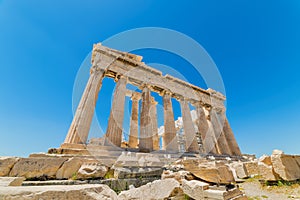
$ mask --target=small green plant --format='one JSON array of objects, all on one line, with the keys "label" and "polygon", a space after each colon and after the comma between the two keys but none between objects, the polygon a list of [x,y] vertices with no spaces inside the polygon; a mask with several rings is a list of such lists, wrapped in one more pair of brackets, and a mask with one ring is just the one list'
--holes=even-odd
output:
[{"label": "small green plant", "polygon": [[77,180],[78,179],[78,175],[77,172],[74,172],[72,175],[71,180]]},{"label": "small green plant", "polygon": [[265,195],[261,195],[262,198],[267,198],[269,197]]},{"label": "small green plant", "polygon": [[284,183],[283,182],[279,180],[277,183],[277,186],[282,187],[280,186],[284,186]]},{"label": "small green plant", "polygon": [[184,200],[190,200],[190,197],[186,194],[184,194]]},{"label": "small green plant", "polygon": [[261,200],[261,198],[257,196],[253,196],[255,197],[248,197],[248,200]]},{"label": "small green plant", "polygon": [[105,174],[104,179],[109,179],[114,178],[114,171],[112,170],[110,170]]},{"label": "small green plant", "polygon": [[139,176],[139,180],[142,181],[143,177],[141,176]]}]

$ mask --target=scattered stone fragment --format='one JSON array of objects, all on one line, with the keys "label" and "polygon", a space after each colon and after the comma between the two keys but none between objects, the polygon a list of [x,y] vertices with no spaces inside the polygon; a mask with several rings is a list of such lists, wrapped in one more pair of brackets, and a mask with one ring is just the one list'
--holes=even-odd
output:
[{"label": "scattered stone fragment", "polygon": [[16,177],[25,177],[26,179],[30,179],[37,178],[35,179],[43,178],[50,179],[55,177],[58,170],[67,159],[65,158],[21,158],[14,166],[11,171],[9,175],[9,176]]},{"label": "scattered stone fragment", "polygon": [[177,180],[180,183],[182,183],[182,180],[193,180],[194,178],[194,177],[190,172],[186,171],[182,171],[174,172],[169,170],[165,170],[165,172],[164,170],[161,176],[161,179],[173,178]]},{"label": "scattered stone fragment", "polygon": [[136,199],[136,200],[141,199],[146,200],[161,199],[165,199],[178,196],[183,194],[179,182],[174,179],[167,179],[163,180],[158,180],[147,184],[138,188],[134,188],[126,191],[122,191],[118,196],[119,200],[123,200]]},{"label": "scattered stone fragment", "polygon": [[91,164],[83,164],[78,171],[77,176],[78,179],[84,179],[99,178],[103,178],[108,171],[108,168],[105,166],[101,165],[97,163],[93,163]]},{"label": "scattered stone fragment", "polygon": [[198,160],[194,159],[188,159],[190,160],[186,160],[183,162],[185,169],[185,170],[190,172],[195,176],[199,178],[208,182],[220,184],[229,184],[235,182],[232,172],[224,163],[220,163],[213,161]]},{"label": "scattered stone fragment", "polygon": [[57,179],[68,179],[74,177],[76,175],[82,164],[82,159],[74,157],[75,158],[71,158],[63,164],[61,168],[57,171],[56,176]]},{"label": "scattered stone fragment", "polygon": [[106,185],[96,184],[91,185],[72,185],[67,186],[63,185],[51,186],[31,186],[9,187],[0,187],[0,199],[6,199],[8,200],[12,199],[33,200],[51,200],[70,199],[99,200],[118,200],[117,194]]},{"label": "scattered stone fragment", "polygon": [[292,155],[287,155],[282,152],[283,151],[278,150],[274,150],[272,155],[271,156],[272,165],[275,173],[278,174],[281,179],[288,181],[293,181],[299,179],[300,179],[300,156]]},{"label": "scattered stone fragment", "polygon": [[14,165],[19,159],[20,158],[12,157],[0,157],[0,176],[8,176],[11,170]]},{"label": "scattered stone fragment", "polygon": [[194,199],[204,199],[204,192],[202,191],[209,189],[209,184],[207,183],[196,180],[188,181],[186,180],[182,180],[182,188],[184,193],[190,197]]},{"label": "scattered stone fragment", "polygon": [[25,179],[24,177],[0,177],[0,187],[11,186],[21,186],[22,184]]},{"label": "scattered stone fragment", "polygon": [[238,178],[243,179],[248,177],[248,175],[247,171],[243,162],[234,162],[229,165],[235,170],[235,171]]},{"label": "scattered stone fragment", "polygon": [[251,176],[255,176],[258,175],[259,172],[258,167],[258,162],[256,161],[250,161],[248,162],[244,162],[244,165],[246,169],[246,171],[249,177]]}]

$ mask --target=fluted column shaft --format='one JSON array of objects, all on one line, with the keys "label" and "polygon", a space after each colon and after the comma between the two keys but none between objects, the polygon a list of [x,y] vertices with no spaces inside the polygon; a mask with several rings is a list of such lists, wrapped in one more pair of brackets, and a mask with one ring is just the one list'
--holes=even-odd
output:
[{"label": "fluted column shaft", "polygon": [[207,121],[208,125],[208,131],[207,131],[203,142],[204,146],[204,148],[207,152],[208,153],[219,154],[219,148],[218,150],[217,140],[214,133],[214,128],[211,121],[211,107],[208,107],[206,108],[208,111]]},{"label": "fluted column shaft", "polygon": [[132,107],[130,123],[130,131],[129,140],[129,144],[128,144],[130,148],[137,148],[138,144],[138,119],[139,105],[139,101],[140,97],[137,95],[140,93],[133,93],[131,100],[132,100]]},{"label": "fluted column shaft", "polygon": [[225,119],[225,123],[224,124],[223,131],[227,140],[227,142],[230,148],[233,155],[240,156],[242,155],[241,151],[236,140],[232,130],[228,121],[226,117]]},{"label": "fluted column shaft", "polygon": [[151,105],[150,112],[152,128],[153,145],[153,150],[157,150],[161,149],[159,147],[159,140],[158,131],[157,114],[157,103],[153,97],[151,97]]},{"label": "fluted column shaft", "polygon": [[79,104],[65,140],[64,143],[81,144],[85,144],[87,140],[95,108],[97,99],[98,98],[98,94],[102,85],[102,78],[103,80],[104,71],[100,70],[91,70],[91,73],[87,84]]},{"label": "fluted column shaft", "polygon": [[163,142],[163,146],[166,151],[174,152],[178,152],[179,151],[176,133],[176,129],[175,125],[174,116],[171,98],[171,94],[167,92],[163,95],[164,111],[164,129]]},{"label": "fluted column shaft", "polygon": [[187,101],[185,100],[181,100],[180,103],[181,107],[181,111],[182,115],[184,132],[186,140],[186,150],[189,152],[199,152],[199,146],[197,140],[195,128],[193,123],[191,114],[189,106]]},{"label": "fluted column shaft", "polygon": [[197,118],[197,125],[199,133],[200,134],[203,148],[202,147],[203,153],[209,153],[210,149],[208,149],[206,143],[205,145],[206,140],[205,139],[207,134],[209,130],[209,125],[207,119],[207,115],[206,117],[205,111],[203,107],[199,102],[196,106]]},{"label": "fluted column shaft", "polygon": [[217,111],[213,108],[211,111],[211,120],[214,130],[215,137],[217,140],[217,144],[219,151],[220,154],[229,155],[231,155],[231,151],[229,147],[223,131],[223,122],[224,122],[222,118],[221,118],[217,115]]},{"label": "fluted column shaft", "polygon": [[153,150],[152,131],[152,126],[150,113],[151,101],[151,97],[150,90],[146,85],[143,89],[142,96],[142,106],[140,124],[140,134],[139,147],[140,151],[148,152]]},{"label": "fluted column shaft", "polygon": [[125,77],[121,77],[118,81],[115,89],[113,101],[112,105],[106,133],[106,144],[108,145],[112,144],[118,147],[121,147],[122,135],[123,129],[124,109],[125,102],[126,88],[127,79]]}]

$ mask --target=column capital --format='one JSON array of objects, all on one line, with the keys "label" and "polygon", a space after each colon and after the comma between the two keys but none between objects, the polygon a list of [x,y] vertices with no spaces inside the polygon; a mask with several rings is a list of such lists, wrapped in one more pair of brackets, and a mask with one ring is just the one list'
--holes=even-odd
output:
[{"label": "column capital", "polygon": [[132,101],[139,101],[141,98],[141,93],[137,92],[133,92],[131,98]]},{"label": "column capital", "polygon": [[158,103],[156,100],[155,102],[155,98],[151,96],[151,104],[153,105],[157,105]]},{"label": "column capital", "polygon": [[159,94],[160,96],[164,96],[167,95],[172,96],[173,93],[169,90],[162,90]]},{"label": "column capital", "polygon": [[100,68],[96,65],[93,65],[90,69],[90,74],[92,74],[96,72],[100,72],[104,73],[106,71],[104,69]]},{"label": "column capital", "polygon": [[127,81],[128,78],[125,76],[120,74],[116,74],[115,78],[114,79],[115,82],[117,82],[122,79]]},{"label": "column capital", "polygon": [[143,90],[147,88],[147,89],[152,90],[152,85],[151,85],[147,83],[142,83],[138,88],[141,90]]}]

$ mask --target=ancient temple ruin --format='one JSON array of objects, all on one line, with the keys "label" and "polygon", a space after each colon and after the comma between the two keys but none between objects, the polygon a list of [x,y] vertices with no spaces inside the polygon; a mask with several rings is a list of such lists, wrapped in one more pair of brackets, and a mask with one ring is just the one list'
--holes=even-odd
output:
[{"label": "ancient temple ruin", "polygon": [[[92,59],[92,66],[90,72],[90,76],[65,140],[60,149],[68,149],[72,148],[81,149],[85,149],[92,120],[99,92],[102,86],[102,80],[107,77],[115,79],[116,85],[104,143],[105,146],[122,147],[122,141],[124,112],[125,96],[131,97],[132,105],[130,124],[130,132],[127,150],[137,150],[143,152],[161,151],[173,153],[179,152],[183,147],[185,152],[194,153],[222,155],[240,156],[241,152],[225,115],[225,109],[224,102],[225,98],[222,94],[211,89],[205,90],[189,83],[168,75],[164,75],[159,71],[148,66],[141,61],[142,57],[128,53],[122,52],[97,44],[93,46]],[[159,141],[157,119],[156,100],[151,96],[151,92],[159,93],[163,97],[164,117],[164,132],[162,136],[162,147],[160,148]],[[171,98],[174,98],[180,102],[182,116],[183,132],[184,140],[180,139],[176,132],[175,122]],[[126,89],[126,84],[131,84],[140,88],[142,92],[131,91]],[[197,120],[193,121],[189,104],[192,104],[196,109]],[[139,109],[139,101],[143,105]]]}]

